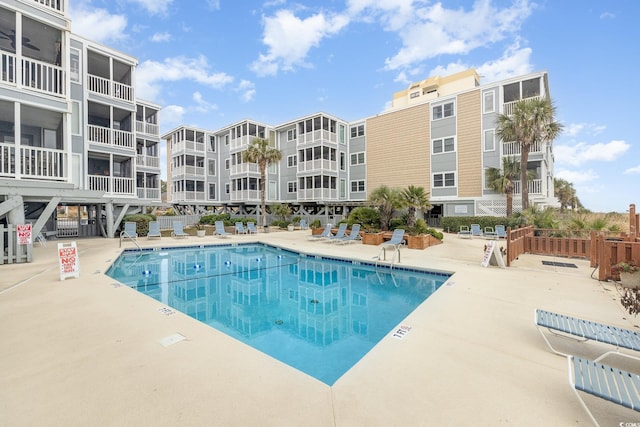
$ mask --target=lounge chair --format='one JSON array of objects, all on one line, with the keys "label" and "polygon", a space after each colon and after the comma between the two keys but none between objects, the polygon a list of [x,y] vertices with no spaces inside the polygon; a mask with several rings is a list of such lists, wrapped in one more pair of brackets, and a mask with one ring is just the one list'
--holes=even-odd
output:
[{"label": "lounge chair", "polygon": [[301,231],[302,230],[307,230],[309,227],[307,223],[303,218],[299,223]]},{"label": "lounge chair", "polygon": [[171,235],[175,238],[185,238],[188,236],[184,231],[184,227],[182,222],[180,221],[173,221],[173,229]]},{"label": "lounge chair", "polygon": [[126,238],[133,239],[131,240],[136,240],[138,236],[136,228],[136,222],[125,222],[125,227],[123,231],[122,231],[120,235],[121,239]]},{"label": "lounge chair", "polygon": [[472,237],[482,237],[483,235],[481,228],[479,224],[471,224],[471,233]]},{"label": "lounge chair", "polygon": [[395,229],[390,240],[381,244],[384,247],[393,247],[397,249],[399,249],[400,246],[404,244],[404,236],[405,230],[403,229]]},{"label": "lounge chair", "polygon": [[326,235],[327,241],[331,242],[335,240],[336,241],[341,239],[345,237],[348,223],[341,223],[335,235],[330,233],[327,237]]},{"label": "lounge chair", "polygon": [[472,236],[469,226],[463,225],[461,225],[458,233],[458,237],[465,238],[471,238]]},{"label": "lounge chair", "polygon": [[247,234],[247,230],[244,227],[242,222],[236,222],[235,225],[235,234]]},{"label": "lounge chair", "polygon": [[251,222],[248,222],[247,225],[248,234],[256,234],[258,233],[255,223]]},{"label": "lounge chair", "polygon": [[332,224],[328,223],[325,227],[323,231],[319,234],[309,236],[309,239],[313,240],[316,239],[321,239],[326,238],[331,235]]},{"label": "lounge chair", "polygon": [[575,394],[595,425],[599,424],[578,392],[581,391],[640,412],[640,375],[602,364],[598,362],[568,355],[569,382]]},{"label": "lounge chair", "polygon": [[222,221],[215,221],[215,228],[214,235],[222,237],[227,237],[231,236],[231,233],[228,233],[225,229],[224,222]]},{"label": "lounge chair", "polygon": [[485,238],[494,239],[498,239],[497,233],[495,231],[493,227],[485,227],[484,230],[483,234]]},{"label": "lounge chair", "polygon": [[158,221],[150,221],[148,225],[149,227],[147,237],[148,239],[157,238],[161,238],[161,236],[160,225]]},{"label": "lounge chair", "polygon": [[506,229],[504,225],[496,225],[495,227],[495,231],[497,235],[498,239],[502,239],[500,238],[506,239],[507,235],[506,233]]},{"label": "lounge chair", "polygon": [[331,242],[332,242],[340,244],[348,244],[360,239],[360,235],[359,234],[361,226],[360,224],[353,224],[349,233],[349,234],[340,239],[332,239]]},{"label": "lounge chair", "polygon": [[590,340],[615,346],[616,350],[607,352],[594,360],[598,362],[611,353],[623,354],[618,351],[621,347],[630,350],[640,351],[640,332],[621,328],[586,320],[537,309],[535,312],[535,323],[543,338],[551,350],[555,353],[564,356],[569,356],[569,354],[556,350],[549,341],[543,330],[546,329],[552,334],[582,342]]}]

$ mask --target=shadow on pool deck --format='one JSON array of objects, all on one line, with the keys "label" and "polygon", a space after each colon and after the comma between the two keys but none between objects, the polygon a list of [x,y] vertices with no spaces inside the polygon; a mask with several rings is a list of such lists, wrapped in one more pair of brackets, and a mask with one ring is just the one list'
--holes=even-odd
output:
[{"label": "shadow on pool deck", "polygon": [[[549,352],[533,324],[534,308],[543,308],[633,329],[638,321],[625,315],[614,287],[592,279],[587,260],[569,260],[579,268],[542,265],[541,261],[554,258],[524,255],[508,270],[481,267],[483,241],[446,235],[444,244],[423,250],[402,250],[402,264],[455,272],[452,278],[403,322],[412,329],[402,341],[388,336],[331,387],[277,361],[179,312],[167,316],[163,305],[106,277],[103,273],[119,254],[118,239],[78,239],[81,271],[79,279],[59,280],[55,241],[49,241],[46,247],[34,246],[35,261],[29,264],[0,266],[0,395],[2,424],[7,426],[112,425],[274,425],[341,426],[488,425],[546,426],[591,425],[588,417],[568,386],[567,361]],[[342,246],[306,240],[308,232],[296,231],[232,237],[224,240],[214,237],[139,241],[146,246],[194,245],[262,240],[301,251],[373,260],[380,248],[357,244]],[[587,399],[602,426],[639,421],[639,413],[593,398]],[[591,357],[607,346],[561,342],[566,350]],[[178,332],[188,339],[164,348],[159,341]],[[134,248],[129,241],[122,246]]]}]

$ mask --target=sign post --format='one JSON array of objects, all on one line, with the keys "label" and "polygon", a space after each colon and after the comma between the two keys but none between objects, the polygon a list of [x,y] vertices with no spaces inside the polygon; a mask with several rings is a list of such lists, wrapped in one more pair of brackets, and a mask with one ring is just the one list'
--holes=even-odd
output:
[{"label": "sign post", "polygon": [[77,249],[76,242],[71,242],[69,243],[58,243],[58,253],[60,272],[60,281],[64,280],[69,277],[74,277],[79,278],[80,271],[78,254]]}]

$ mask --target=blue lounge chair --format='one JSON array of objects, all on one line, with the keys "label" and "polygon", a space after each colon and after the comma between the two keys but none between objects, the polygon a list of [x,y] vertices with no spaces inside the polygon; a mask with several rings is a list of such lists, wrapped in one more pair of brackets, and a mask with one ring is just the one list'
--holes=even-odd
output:
[{"label": "blue lounge chair", "polygon": [[247,230],[245,230],[245,229],[242,222],[236,222],[235,225],[235,234],[247,234]]},{"label": "blue lounge chair", "polygon": [[495,231],[497,235],[498,239],[504,238],[505,240],[507,236],[506,232],[506,229],[504,225],[496,225],[495,227]]},{"label": "blue lounge chair", "polygon": [[331,242],[335,240],[336,241],[341,239],[345,237],[348,223],[341,223],[335,235],[330,233],[327,237],[327,241]]},{"label": "blue lounge chair", "polygon": [[225,227],[223,221],[215,221],[215,228],[214,235],[221,237],[227,237],[231,236],[231,233],[228,233],[225,229]]},{"label": "blue lounge chair", "polygon": [[331,235],[332,224],[328,223],[325,227],[323,231],[319,234],[309,236],[309,239],[313,240],[316,239],[321,239],[326,238]]},{"label": "blue lounge chair", "polygon": [[333,239],[330,241],[340,244],[348,244],[354,242],[360,238],[359,232],[362,225],[358,224],[353,224],[352,226],[349,234],[340,239]]},{"label": "blue lounge chair", "polygon": [[578,392],[581,391],[640,412],[640,375],[602,364],[598,362],[568,355],[569,382],[575,394],[595,425],[599,424]]},{"label": "blue lounge chair", "polygon": [[386,242],[382,243],[382,246],[386,248],[387,247],[394,247],[397,251],[404,243],[404,236],[405,230],[403,229],[395,229],[390,240]]},{"label": "blue lounge chair", "polygon": [[125,222],[125,226],[123,231],[121,232],[120,237],[121,240],[127,238],[131,239],[132,240],[136,240],[138,236],[136,228],[136,222]]},{"label": "blue lounge chair", "polygon": [[256,228],[255,223],[251,222],[248,222],[247,225],[248,234],[257,234],[258,232]]},{"label": "blue lounge chair", "polygon": [[188,236],[184,231],[184,227],[182,222],[180,221],[173,221],[173,229],[171,235],[175,238],[185,238]]},{"label": "blue lounge chair", "polygon": [[543,338],[551,350],[555,353],[564,356],[569,356],[569,354],[556,350],[551,344],[543,331],[545,329],[555,335],[567,338],[571,338],[582,342],[590,340],[615,346],[616,350],[607,352],[594,360],[598,362],[608,355],[614,353],[619,354],[619,348],[623,348],[631,350],[640,351],[640,332],[621,328],[586,320],[537,309],[535,312],[535,323]]},{"label": "blue lounge chair", "polygon": [[471,224],[471,231],[472,237],[482,237],[483,235],[481,228],[479,224]]},{"label": "blue lounge chair", "polygon": [[303,230],[307,230],[309,227],[307,223],[303,218],[301,221],[300,219],[300,229]]},{"label": "blue lounge chair", "polygon": [[160,225],[158,221],[150,221],[148,225],[149,227],[147,237],[148,239],[157,238],[161,238],[161,236]]},{"label": "blue lounge chair", "polygon": [[458,237],[465,238],[471,238],[472,236],[469,226],[463,225],[460,226],[460,230],[458,233]]}]

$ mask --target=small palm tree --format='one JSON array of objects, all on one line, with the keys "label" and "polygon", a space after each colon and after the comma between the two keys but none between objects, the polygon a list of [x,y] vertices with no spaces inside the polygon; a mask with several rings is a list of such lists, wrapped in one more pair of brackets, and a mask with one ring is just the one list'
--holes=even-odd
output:
[{"label": "small palm tree", "polygon": [[250,142],[247,150],[243,152],[243,161],[251,163],[257,163],[260,171],[260,177],[259,188],[261,200],[261,206],[262,226],[266,228],[266,196],[265,192],[266,174],[266,170],[269,165],[279,162],[282,158],[282,152],[276,148],[269,145],[269,140],[262,138],[255,138]]},{"label": "small palm tree", "polygon": [[423,210],[427,210],[432,207],[429,200],[429,193],[425,192],[424,187],[419,187],[412,185],[410,185],[400,193],[402,205],[408,208],[407,228],[411,228],[415,226],[416,217],[416,212],[418,209]]},{"label": "small palm tree", "polygon": [[500,194],[506,194],[506,216],[511,218],[513,209],[513,201],[514,181],[517,180],[520,175],[520,163],[515,158],[507,157],[503,157],[502,169],[496,168],[487,168],[486,175],[489,188]]},{"label": "small palm tree", "polygon": [[396,210],[401,206],[400,191],[395,188],[390,188],[384,185],[381,185],[372,191],[369,197],[370,202],[376,206],[380,215],[380,221],[382,230],[388,230],[390,221]]},{"label": "small palm tree", "polygon": [[521,154],[521,179],[522,211],[526,210],[529,206],[527,167],[530,149],[536,142],[551,142],[561,133],[563,125],[554,120],[555,108],[550,99],[546,98],[528,98],[515,103],[512,115],[502,114],[497,117],[497,126],[494,134],[503,141],[515,141],[520,144]]}]

